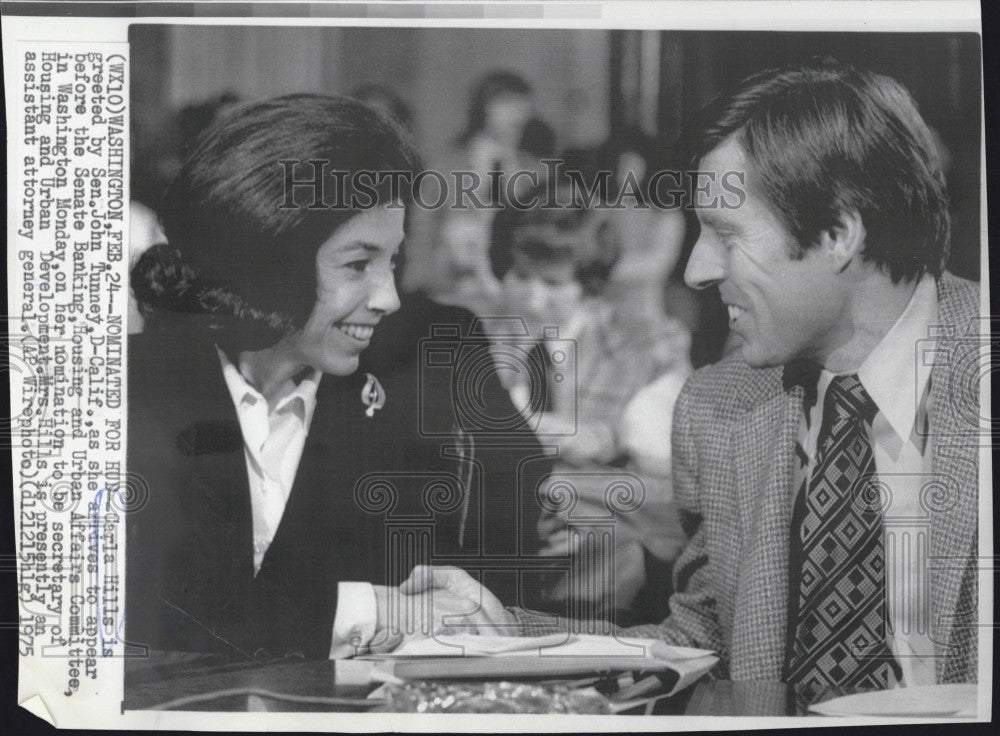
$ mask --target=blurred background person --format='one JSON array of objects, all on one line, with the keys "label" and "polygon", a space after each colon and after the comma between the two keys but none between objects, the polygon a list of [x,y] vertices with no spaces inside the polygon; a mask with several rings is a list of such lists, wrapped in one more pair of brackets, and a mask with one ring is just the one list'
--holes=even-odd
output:
[{"label": "blurred background person", "polygon": [[[546,121],[539,117],[533,117],[525,126],[519,146],[519,170],[532,172],[539,182],[545,181],[549,171],[546,161],[552,162],[558,159],[559,152],[557,144],[558,140],[556,132]],[[533,188],[532,179],[526,176],[519,176],[513,183],[514,196],[520,200]]]},{"label": "blurred background person", "polygon": [[[526,424],[509,427],[502,432],[484,431],[482,427],[462,428],[456,420],[464,408],[458,405],[462,377],[455,372],[426,370],[426,351],[435,347],[434,330],[454,330],[455,342],[474,351],[482,337],[476,337],[475,314],[460,306],[438,303],[423,288],[405,288],[401,276],[407,264],[406,248],[397,257],[397,283],[401,304],[399,311],[384,317],[355,374],[340,380],[327,381],[319,392],[345,411],[338,453],[355,460],[344,464],[344,476],[361,479],[374,473],[394,480],[397,502],[391,513],[368,515],[357,522],[369,530],[369,545],[378,550],[377,564],[366,577],[375,583],[399,585],[414,560],[401,561],[392,554],[403,550],[385,535],[393,516],[420,515],[432,517],[433,546],[416,552],[426,562],[433,556],[490,554],[516,556],[537,554],[540,543],[535,532],[541,510],[533,495],[534,486],[551,471],[552,463]],[[350,95],[390,117],[412,133],[413,120],[408,103],[392,88],[384,85],[364,85],[354,89]],[[448,509],[427,509],[427,479],[454,473],[468,480],[465,502]],[[479,410],[485,417],[509,417],[517,413],[496,374],[488,373],[475,387]],[[376,376],[386,395],[385,406],[371,418],[347,411],[357,400],[369,376]],[[506,604],[517,603],[517,576],[498,571],[483,576],[492,582],[491,590]],[[536,146],[554,145],[554,132],[537,127],[528,142]],[[441,446],[461,447],[467,454],[459,464]],[[451,427],[446,436],[425,430]],[[416,213],[407,211],[408,223]]]},{"label": "blurred background person", "polygon": [[[671,502],[669,466],[649,464],[637,440],[647,431],[645,415],[634,413],[623,433],[626,405],[643,387],[666,375],[673,384],[681,384],[690,372],[689,335],[681,323],[659,314],[655,320],[605,299],[604,291],[622,249],[607,213],[571,202],[569,190],[560,182],[556,200],[567,204],[558,208],[506,209],[497,216],[490,253],[491,264],[502,285],[499,297],[487,313],[508,330],[511,319],[524,321],[529,337],[517,341],[527,356],[522,370],[500,370],[514,404],[529,418],[543,444],[558,445],[559,455],[548,482],[539,487],[543,509],[539,524],[542,556],[567,557],[580,538],[571,531],[575,518],[607,518],[614,526],[615,548],[576,555],[573,569],[547,575],[540,607],[564,613],[567,608],[621,621],[655,620],[663,608],[635,608],[646,580],[647,555],[662,558],[668,565],[679,551],[684,539]],[[608,493],[618,479],[629,482],[637,474],[644,490],[634,513],[610,512]],[[575,488],[576,503],[561,509],[559,499],[545,497],[563,479]],[[498,337],[498,366],[509,366],[504,340]],[[544,203],[545,185],[531,193]],[[672,403],[658,403],[659,411],[672,412]],[[587,571],[594,564],[604,573],[592,577]]]},{"label": "blurred background person", "polygon": [[[167,241],[160,224],[158,212],[163,190],[180,168],[182,162],[193,150],[202,133],[208,128],[225,112],[239,103],[239,98],[233,92],[227,91],[204,100],[184,106],[178,111],[173,127],[174,135],[160,141],[160,146],[150,150],[139,145],[132,162],[133,195],[129,207],[129,270],[134,269],[142,256],[153,245]],[[145,324],[145,309],[137,301],[131,288],[128,292],[129,308],[127,330],[131,334],[142,332]]]},{"label": "blurred background person", "polygon": [[[465,129],[457,139],[457,148],[442,171],[450,183],[453,179],[449,172],[468,171],[479,177],[479,184],[471,194],[487,206],[504,202],[503,185],[496,191],[488,172],[502,172],[501,182],[522,167],[524,157],[521,146],[526,128],[535,111],[530,85],[520,76],[508,71],[494,71],[481,78],[473,90]],[[499,286],[491,271],[487,254],[492,224],[497,211],[497,206],[477,207],[470,202],[462,202],[460,207],[453,207],[455,195],[452,191],[446,206],[439,214],[438,241],[435,245],[440,265],[446,276],[442,298],[453,303],[466,305],[483,295],[496,296]]]},{"label": "blurred background person", "polygon": [[[665,143],[656,141],[636,126],[628,126],[617,131],[598,149],[597,158],[603,170],[611,171],[610,191],[618,206],[609,210],[611,226],[622,248],[621,256],[611,272],[605,298],[654,321],[666,312],[665,289],[681,254],[686,229],[681,200],[676,201],[676,207],[660,207],[646,194],[651,178],[659,171],[667,170],[669,160],[664,151]],[[670,204],[666,191],[671,183],[668,178],[659,186],[661,202]]]},{"label": "blurred background person", "polygon": [[348,96],[365,103],[393,119],[405,130],[412,135],[414,122],[412,111],[409,105],[395,89],[387,86],[375,84],[364,84],[352,89]]}]

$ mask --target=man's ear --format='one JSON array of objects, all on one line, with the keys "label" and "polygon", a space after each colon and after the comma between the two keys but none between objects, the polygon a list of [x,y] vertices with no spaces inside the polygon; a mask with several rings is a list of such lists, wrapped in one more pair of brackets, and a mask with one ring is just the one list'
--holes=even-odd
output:
[{"label": "man's ear", "polygon": [[833,225],[820,232],[819,237],[819,246],[830,259],[832,264],[837,272],[843,272],[863,252],[866,239],[866,231],[860,215],[856,210],[842,211]]}]

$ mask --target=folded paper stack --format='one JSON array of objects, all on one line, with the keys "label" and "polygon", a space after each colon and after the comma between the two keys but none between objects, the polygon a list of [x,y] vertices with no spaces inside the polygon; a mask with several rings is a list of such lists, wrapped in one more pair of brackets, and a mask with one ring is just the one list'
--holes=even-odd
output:
[{"label": "folded paper stack", "polygon": [[391,654],[372,656],[380,662],[372,671],[372,679],[398,685],[413,681],[502,680],[532,680],[539,681],[614,675],[618,673],[644,673],[655,676],[658,682],[658,696],[671,695],[690,685],[711,670],[719,660],[711,651],[668,645],[660,640],[562,633],[538,637],[492,637],[473,635],[442,635],[407,640]]}]

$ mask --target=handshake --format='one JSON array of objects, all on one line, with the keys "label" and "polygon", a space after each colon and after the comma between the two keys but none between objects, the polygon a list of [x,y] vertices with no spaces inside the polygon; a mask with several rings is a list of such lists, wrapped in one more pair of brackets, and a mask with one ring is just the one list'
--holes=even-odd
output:
[{"label": "handshake", "polygon": [[371,652],[384,653],[392,651],[407,637],[465,633],[488,635],[516,635],[520,632],[517,620],[489,590],[460,568],[452,567],[435,567],[418,565],[398,588],[374,585],[378,612],[376,630],[370,646]]}]

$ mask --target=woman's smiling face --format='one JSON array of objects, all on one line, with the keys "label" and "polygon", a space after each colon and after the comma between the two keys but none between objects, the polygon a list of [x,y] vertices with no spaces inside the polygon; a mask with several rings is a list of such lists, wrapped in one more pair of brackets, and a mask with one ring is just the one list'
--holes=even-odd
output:
[{"label": "woman's smiling face", "polygon": [[382,317],[396,311],[400,305],[394,278],[394,260],[404,236],[404,208],[380,205],[354,216],[343,224],[321,245],[316,255],[317,283],[316,303],[303,329],[277,345],[291,360],[332,375],[349,375],[357,369],[360,353],[368,346],[375,327]]}]

